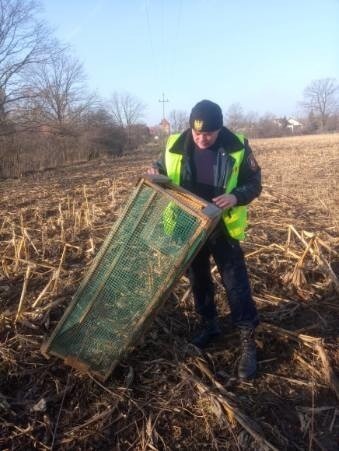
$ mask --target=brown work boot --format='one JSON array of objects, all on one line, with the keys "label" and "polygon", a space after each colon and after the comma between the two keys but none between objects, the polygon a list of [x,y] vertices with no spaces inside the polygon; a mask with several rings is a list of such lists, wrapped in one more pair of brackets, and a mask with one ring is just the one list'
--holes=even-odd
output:
[{"label": "brown work boot", "polygon": [[238,377],[241,379],[250,379],[256,376],[257,367],[256,346],[254,336],[254,328],[248,327],[240,327],[241,350],[241,354],[238,369]]}]

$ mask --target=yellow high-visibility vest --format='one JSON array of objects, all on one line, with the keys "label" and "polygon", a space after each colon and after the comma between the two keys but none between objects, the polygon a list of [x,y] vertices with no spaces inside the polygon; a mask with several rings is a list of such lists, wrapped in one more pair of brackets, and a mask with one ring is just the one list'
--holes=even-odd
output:
[{"label": "yellow high-visibility vest", "polygon": [[[229,234],[233,239],[242,240],[245,238],[245,231],[247,223],[247,206],[236,206],[227,210],[222,214],[222,219]],[[168,139],[165,154],[165,162],[167,175],[175,185],[180,185],[181,166],[183,155],[169,151],[181,134],[173,134]],[[229,154],[234,159],[234,164],[232,168],[232,172],[230,176],[225,189],[225,193],[229,193],[237,186],[239,170],[244,157],[245,149],[244,148]],[[236,134],[243,145],[244,143],[244,136],[241,134]]]}]

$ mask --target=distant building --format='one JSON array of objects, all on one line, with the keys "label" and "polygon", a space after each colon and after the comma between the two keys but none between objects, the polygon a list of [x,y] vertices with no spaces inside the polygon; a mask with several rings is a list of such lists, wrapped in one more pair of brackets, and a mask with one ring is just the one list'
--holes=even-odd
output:
[{"label": "distant building", "polygon": [[155,140],[158,140],[162,133],[162,130],[158,124],[157,126],[153,126],[149,127],[150,136]]},{"label": "distant building", "polygon": [[170,123],[164,118],[163,118],[159,125],[163,132],[164,133],[168,135],[170,134]]},{"label": "distant building", "polygon": [[290,129],[293,134],[295,132],[293,131],[300,130],[303,126],[303,124],[296,120],[292,118],[289,118],[287,121],[287,128],[289,128]]},{"label": "distant building", "polygon": [[286,128],[290,130],[293,133],[297,131],[300,131],[304,125],[302,123],[291,117],[287,119],[288,118],[284,117],[282,118],[278,118],[274,120],[274,123],[280,127],[281,128]]},{"label": "distant building", "polygon": [[149,128],[150,136],[156,141],[169,135],[170,133],[170,124],[166,119],[162,119],[162,121],[157,125],[150,127]]}]

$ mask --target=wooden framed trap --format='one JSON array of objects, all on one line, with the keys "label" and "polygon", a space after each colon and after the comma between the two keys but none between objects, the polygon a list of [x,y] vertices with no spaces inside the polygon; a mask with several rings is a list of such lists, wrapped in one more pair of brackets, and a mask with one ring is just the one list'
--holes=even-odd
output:
[{"label": "wooden framed trap", "polygon": [[72,301],[49,339],[42,345],[42,351],[45,356],[53,355],[64,359],[65,363],[78,369],[92,374],[103,381],[107,379],[121,358],[132,348],[138,344],[138,339],[144,332],[150,320],[170,292],[173,286],[220,219],[221,210],[213,205],[170,183],[168,178],[163,176],[148,176],[141,179],[131,196],[122,215],[114,225],[94,260],[89,270],[74,296]]}]

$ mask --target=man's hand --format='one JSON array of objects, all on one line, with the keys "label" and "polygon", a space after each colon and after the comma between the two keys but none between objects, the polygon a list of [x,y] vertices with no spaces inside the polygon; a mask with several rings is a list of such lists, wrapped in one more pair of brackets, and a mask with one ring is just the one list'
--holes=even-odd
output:
[{"label": "man's hand", "polygon": [[147,169],[147,174],[152,175],[158,175],[160,174],[158,169],[153,167],[151,167]]},{"label": "man's hand", "polygon": [[212,199],[216,206],[222,209],[227,209],[232,207],[236,205],[237,203],[237,199],[235,195],[231,194],[223,194],[221,195],[216,197]]}]

